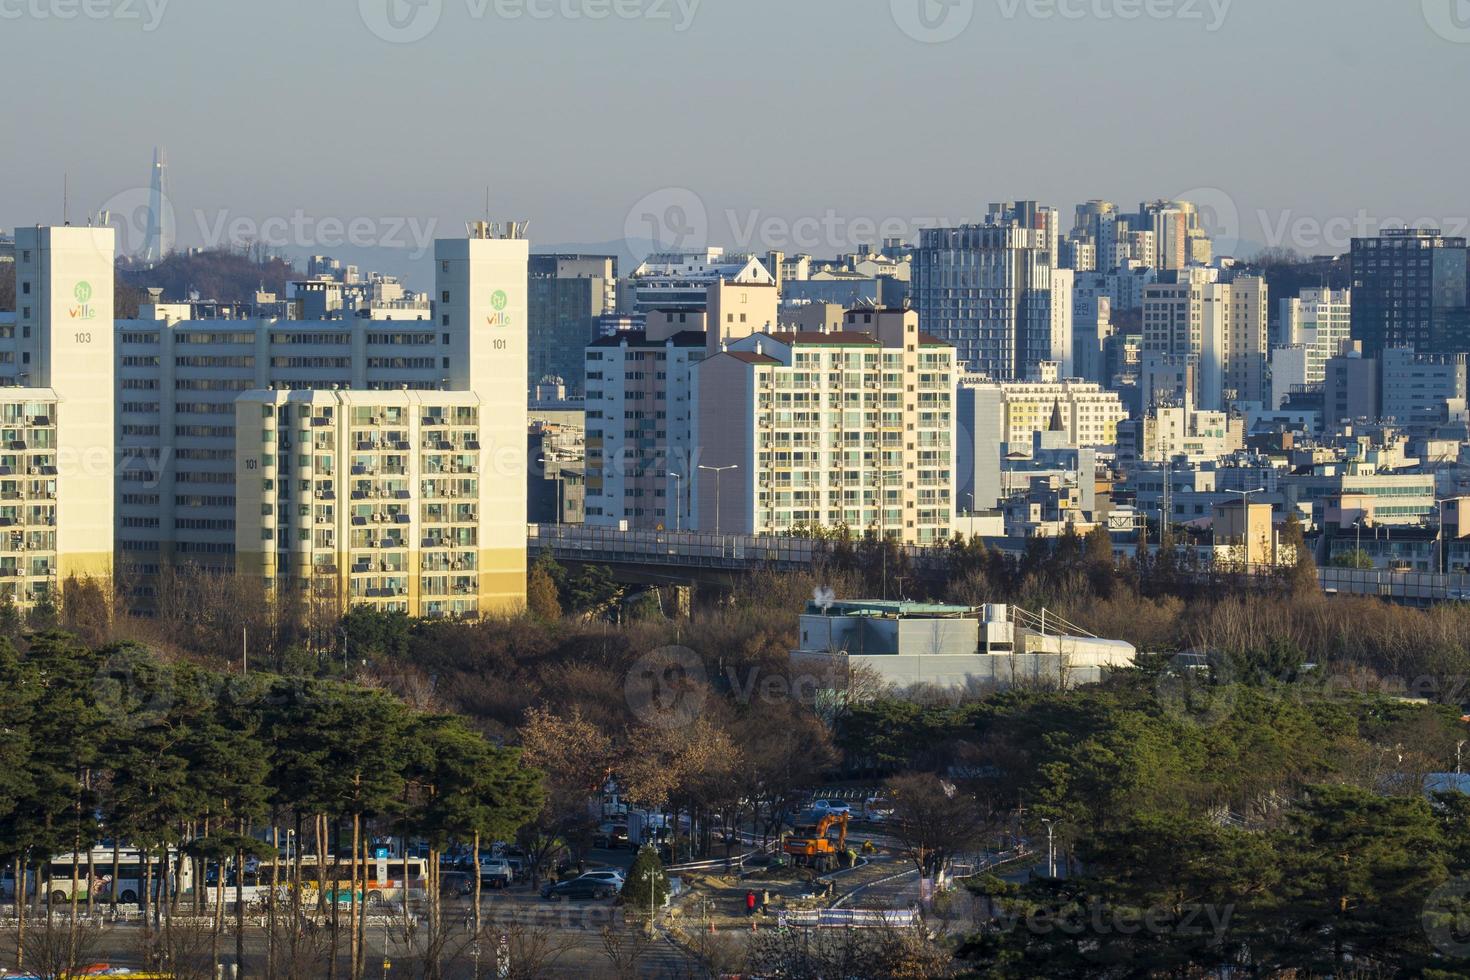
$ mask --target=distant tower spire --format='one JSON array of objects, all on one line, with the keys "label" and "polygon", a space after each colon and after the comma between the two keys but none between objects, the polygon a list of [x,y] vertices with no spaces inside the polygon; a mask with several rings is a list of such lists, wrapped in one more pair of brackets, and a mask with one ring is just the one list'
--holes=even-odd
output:
[{"label": "distant tower spire", "polygon": [[143,252],[144,261],[151,262],[162,260],[173,248],[172,231],[166,213],[167,202],[166,191],[166,151],[162,146],[156,147],[151,174],[147,222]]},{"label": "distant tower spire", "polygon": [[1052,412],[1049,428],[1050,432],[1061,432],[1065,431],[1064,421],[1059,399],[1054,402],[1053,414]]}]

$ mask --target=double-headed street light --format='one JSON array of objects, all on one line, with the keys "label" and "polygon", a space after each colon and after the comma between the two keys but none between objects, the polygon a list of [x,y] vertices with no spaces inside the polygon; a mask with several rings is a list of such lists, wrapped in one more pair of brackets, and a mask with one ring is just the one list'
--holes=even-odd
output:
[{"label": "double-headed street light", "polygon": [[721,476],[723,472],[738,469],[738,463],[724,466],[715,466],[699,465],[698,470],[714,473],[716,478],[715,525],[714,531],[718,536],[720,532]]}]

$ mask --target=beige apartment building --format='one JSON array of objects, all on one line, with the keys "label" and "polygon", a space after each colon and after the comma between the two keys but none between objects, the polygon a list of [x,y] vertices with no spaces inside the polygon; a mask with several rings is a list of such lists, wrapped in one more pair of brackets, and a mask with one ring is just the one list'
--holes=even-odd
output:
[{"label": "beige apartment building", "polygon": [[750,534],[788,534],[806,529],[844,527],[856,534],[879,534],[912,544],[930,544],[948,539],[954,512],[954,456],[955,348],[919,332],[917,312],[861,309],[847,312],[841,330],[760,333],[727,342],[698,366],[700,470],[695,495],[695,521],[700,530]]},{"label": "beige apartment building", "polygon": [[0,524],[0,594],[8,594],[25,611],[47,596],[56,596],[67,578],[108,577],[113,574],[114,452],[112,378],[114,317],[113,280],[115,233],[112,228],[36,227],[15,230],[16,314],[0,316]]},{"label": "beige apartment building", "polygon": [[482,521],[493,522],[494,492],[501,475],[487,471],[480,400],[472,391],[246,391],[236,402],[237,570],[260,575],[268,588],[291,589],[334,611],[361,604],[415,616],[472,618],[502,606],[516,583],[501,580],[503,558],[482,534]]}]

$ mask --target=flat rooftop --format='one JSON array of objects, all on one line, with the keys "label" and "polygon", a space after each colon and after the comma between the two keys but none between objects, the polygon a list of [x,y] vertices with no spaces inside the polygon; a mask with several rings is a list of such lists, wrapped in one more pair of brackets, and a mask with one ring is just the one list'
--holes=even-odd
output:
[{"label": "flat rooftop", "polygon": [[977,616],[976,610],[969,606],[915,602],[898,600],[841,600],[828,603],[825,608],[816,601],[809,602],[806,611],[808,615],[903,618],[907,617],[924,618],[958,617]]}]

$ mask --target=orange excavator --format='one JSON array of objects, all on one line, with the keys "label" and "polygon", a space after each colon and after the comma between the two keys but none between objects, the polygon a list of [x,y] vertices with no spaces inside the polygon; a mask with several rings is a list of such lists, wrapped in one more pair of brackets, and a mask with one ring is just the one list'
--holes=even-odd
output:
[{"label": "orange excavator", "polygon": [[[847,860],[846,843],[849,815],[845,813],[826,813],[814,824],[798,825],[784,844],[784,852],[795,859],[795,863],[811,866],[822,872],[832,871]],[[839,829],[835,840],[829,833],[834,826]]]}]

